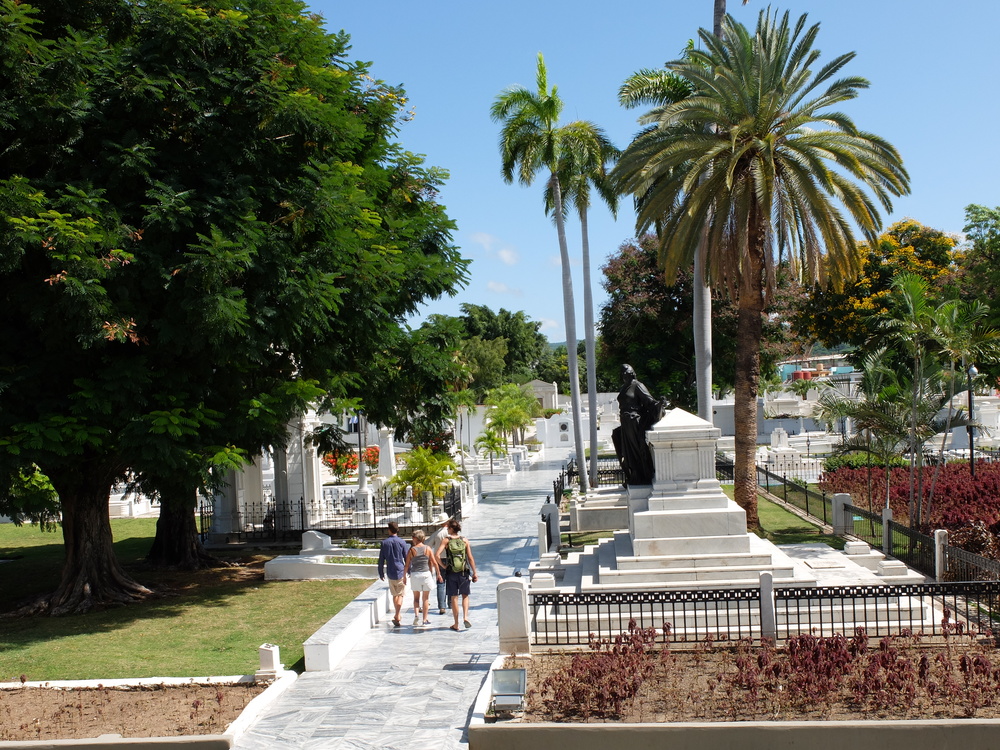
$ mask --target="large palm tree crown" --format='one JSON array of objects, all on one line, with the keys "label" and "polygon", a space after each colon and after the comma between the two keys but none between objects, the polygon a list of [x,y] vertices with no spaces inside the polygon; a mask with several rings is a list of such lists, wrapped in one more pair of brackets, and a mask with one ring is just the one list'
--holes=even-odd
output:
[{"label": "large palm tree crown", "polygon": [[816,279],[829,271],[834,280],[857,272],[858,262],[851,221],[873,242],[881,221],[878,204],[889,211],[892,197],[908,192],[908,178],[896,149],[880,137],[858,130],[848,116],[831,108],[854,97],[869,84],[860,76],[836,77],[855,54],[847,53],[813,71],[821,53],[813,48],[819,25],[807,26],[804,14],[792,28],[787,12],[781,16],[762,11],[754,34],[727,15],[722,39],[703,29],[699,33],[703,49],[690,50],[684,58],[668,65],[669,70],[692,84],[692,94],[654,109],[645,120],[652,125],[627,148],[616,170],[623,191],[643,196],[638,223],[647,228],[659,224],[664,266],[669,275],[690,262],[703,231],[711,249],[708,268],[713,283],[751,290],[770,277],[774,261],[785,253]]},{"label": "large palm tree crown", "polygon": [[544,168],[552,174],[557,172],[562,140],[558,122],[564,106],[555,86],[549,89],[543,57],[539,53],[536,80],[537,91],[533,92],[522,86],[513,86],[506,89],[498,96],[491,107],[491,119],[502,124],[500,142],[502,174],[506,182],[514,182],[515,176],[523,185],[530,185],[538,171]]}]

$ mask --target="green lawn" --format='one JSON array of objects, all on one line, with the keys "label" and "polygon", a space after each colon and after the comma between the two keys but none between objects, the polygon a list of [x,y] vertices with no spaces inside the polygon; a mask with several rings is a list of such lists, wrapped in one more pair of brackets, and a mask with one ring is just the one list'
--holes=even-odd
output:
[{"label": "green lawn", "polygon": [[[330,581],[263,582],[262,565],[271,556],[246,554],[235,567],[189,573],[144,570],[141,561],[153,537],[154,521],[143,519],[112,520],[116,551],[132,577],[162,593],[141,604],[58,618],[0,619],[0,681],[17,680],[22,674],[31,680],[249,674],[258,668],[257,647],[266,642],[280,645],[282,662],[290,668],[302,669],[302,642],[369,585],[371,580]],[[3,523],[0,527],[0,559],[14,559],[0,564],[0,611],[9,611],[18,599],[50,590],[57,584],[62,561],[61,535]]]}]

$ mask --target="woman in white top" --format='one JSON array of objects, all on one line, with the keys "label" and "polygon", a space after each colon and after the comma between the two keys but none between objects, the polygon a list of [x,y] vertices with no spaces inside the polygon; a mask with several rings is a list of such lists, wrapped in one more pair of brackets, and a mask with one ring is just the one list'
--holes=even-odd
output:
[{"label": "woman in white top", "polygon": [[423,530],[418,529],[413,532],[412,543],[404,564],[404,580],[410,575],[410,585],[414,599],[414,627],[419,627],[421,623],[421,605],[422,607],[422,623],[425,627],[430,624],[428,617],[429,596],[437,578],[439,565],[433,551],[424,544],[425,534]]}]

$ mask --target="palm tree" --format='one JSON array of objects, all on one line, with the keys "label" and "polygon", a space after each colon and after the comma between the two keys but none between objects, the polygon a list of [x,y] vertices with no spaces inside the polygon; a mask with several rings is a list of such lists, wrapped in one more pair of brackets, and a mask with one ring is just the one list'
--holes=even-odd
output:
[{"label": "palm tree", "polygon": [[[548,170],[547,189],[551,191],[553,210],[561,258],[564,313],[567,343],[567,355],[572,407],[574,412],[574,435],[577,455],[581,461],[585,456],[580,417],[582,413],[579,387],[573,287],[558,172],[560,158],[564,149],[565,131],[557,126],[563,106],[555,87],[549,88],[543,55],[539,52],[537,62],[536,89],[535,93],[522,86],[512,86],[500,93],[491,107],[491,118],[502,124],[500,142],[503,179],[510,184],[516,176],[523,185],[530,185],[539,171]],[[587,491],[587,475],[580,474],[582,492]]]},{"label": "palm tree", "polygon": [[493,474],[493,460],[495,455],[498,456],[506,455],[507,450],[504,438],[491,428],[486,428],[476,439],[474,443],[475,449],[488,453],[490,458],[490,473]]},{"label": "palm tree", "polygon": [[[620,154],[601,129],[588,121],[576,121],[564,127],[565,146],[559,166],[559,179],[565,206],[571,203],[576,209],[580,220],[582,252],[585,330],[585,354],[588,400],[590,453],[592,457],[589,472],[591,486],[597,486],[598,462],[597,413],[596,350],[589,242],[588,220],[591,186],[595,189],[615,215],[617,208],[617,196],[605,168]],[[547,207],[551,205],[551,191],[546,190]]]},{"label": "palm tree", "polygon": [[853,98],[869,83],[861,77],[834,78],[855,55],[844,54],[813,72],[820,53],[812,48],[819,26],[806,27],[804,15],[791,27],[788,13],[780,16],[762,11],[754,34],[727,15],[721,39],[701,29],[701,49],[690,50],[684,59],[669,64],[668,69],[692,83],[693,95],[659,109],[654,127],[639,135],[627,148],[614,171],[625,191],[644,197],[636,218],[639,233],[655,225],[660,227],[661,258],[668,281],[692,261],[702,242],[707,247],[706,270],[710,283],[727,288],[737,303],[735,495],[752,530],[758,527],[754,462],[757,435],[756,398],[759,377],[762,318],[775,277],[776,260],[788,253],[791,268],[818,278],[827,274],[835,279],[856,274],[859,267],[852,222],[874,243],[881,224],[880,210],[865,188],[869,189],[886,210],[891,210],[891,198],[908,192],[908,178],[896,149],[878,136],[859,131],[848,117],[830,107]]}]

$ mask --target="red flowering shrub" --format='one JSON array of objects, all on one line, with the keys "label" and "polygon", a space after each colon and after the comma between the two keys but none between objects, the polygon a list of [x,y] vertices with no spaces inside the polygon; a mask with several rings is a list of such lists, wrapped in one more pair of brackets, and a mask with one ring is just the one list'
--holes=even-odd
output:
[{"label": "red flowering shrub", "polygon": [[[996,527],[1000,522],[1000,463],[977,464],[975,478],[971,477],[968,463],[956,462],[937,467],[926,465],[923,470],[924,509],[930,497],[930,517],[924,520],[926,529],[942,529],[954,530],[966,527],[975,520],[989,527]],[[827,492],[846,492],[851,494],[854,505],[868,507],[868,471],[864,469],[853,469],[845,467],[826,474],[819,486]],[[889,477],[889,503],[895,521],[906,524],[908,519],[910,485],[909,468],[892,468]],[[885,472],[876,468],[871,473],[873,508],[885,507]]]},{"label": "red flowering shrub", "polygon": [[358,467],[358,456],[356,451],[346,450],[329,452],[323,456],[322,461],[331,471],[338,482],[342,482],[351,474],[357,471]]}]

